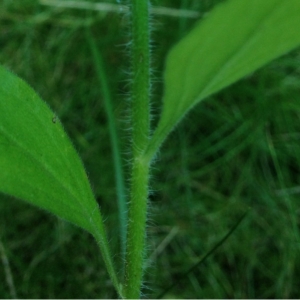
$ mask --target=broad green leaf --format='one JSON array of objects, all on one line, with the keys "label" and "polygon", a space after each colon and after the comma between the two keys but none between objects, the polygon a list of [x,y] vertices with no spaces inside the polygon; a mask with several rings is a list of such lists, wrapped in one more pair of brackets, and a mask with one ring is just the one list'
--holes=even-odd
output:
[{"label": "broad green leaf", "polygon": [[95,236],[101,250],[109,272],[117,288],[118,285],[111,261],[103,220],[89,184],[88,179],[81,161],[64,131],[59,119],[26,83],[0,66],[0,192],[19,198],[48,211],[74,224],[83,228]]},{"label": "broad green leaf", "polygon": [[195,28],[172,49],[167,58],[164,76],[165,88],[163,100],[163,110],[159,124],[149,145],[146,155],[150,158],[154,155],[158,148],[173,128],[191,108],[205,98],[249,74],[276,58],[297,47],[300,43],[300,0],[228,0],[215,8],[197,24]]}]

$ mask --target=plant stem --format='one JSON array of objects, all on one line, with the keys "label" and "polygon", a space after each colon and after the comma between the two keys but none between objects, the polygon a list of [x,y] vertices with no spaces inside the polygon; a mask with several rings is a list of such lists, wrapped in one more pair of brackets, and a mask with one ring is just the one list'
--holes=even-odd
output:
[{"label": "plant stem", "polygon": [[132,24],[132,72],[133,76],[132,91],[132,165],[129,216],[128,225],[128,232],[125,268],[125,280],[124,293],[126,298],[140,298],[140,292],[143,274],[143,264],[145,243],[146,227],[147,206],[149,171],[149,161],[144,158],[143,154],[148,144],[150,132],[150,59],[149,42],[150,38],[149,27],[149,0],[132,0],[131,22]]},{"label": "plant stem", "polygon": [[131,21],[132,25],[132,74],[133,78],[132,87],[132,119],[133,157],[139,156],[145,149],[149,141],[150,127],[150,54],[149,45],[150,41],[149,24],[149,7],[148,0],[132,0],[132,9],[131,13],[132,19]]},{"label": "plant stem", "polygon": [[143,272],[144,251],[145,245],[146,226],[147,204],[148,188],[149,166],[148,162],[143,162],[145,161],[137,159],[133,162],[132,173],[131,200],[129,214],[127,249],[125,267],[125,279],[124,294],[127,299],[136,299],[140,298],[140,291],[142,282]]}]

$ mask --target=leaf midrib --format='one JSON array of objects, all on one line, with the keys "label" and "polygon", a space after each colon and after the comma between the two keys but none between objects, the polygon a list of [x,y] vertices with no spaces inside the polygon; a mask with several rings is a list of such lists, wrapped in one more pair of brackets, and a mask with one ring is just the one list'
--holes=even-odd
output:
[{"label": "leaf midrib", "polygon": [[12,136],[2,127],[0,127],[0,132],[18,149],[24,153],[29,157],[35,162],[42,167],[43,170],[50,176],[71,196],[82,209],[84,211],[87,218],[91,215],[87,212],[86,208],[76,196],[76,191],[74,195],[74,190],[70,189],[70,187],[69,186],[64,184],[57,176],[56,172],[53,172],[52,168],[50,168],[48,164],[40,160],[34,155],[25,147],[20,143]]},{"label": "leaf midrib", "polygon": [[[272,16],[274,11],[278,9],[277,3],[281,1],[277,1],[272,10],[267,12],[260,20],[260,21],[256,23],[252,31],[251,30],[245,39],[243,43],[239,44],[235,49],[232,49],[232,52],[228,56],[223,62],[220,67],[215,70],[216,71],[211,70],[211,75],[207,77],[207,82],[196,98],[192,103],[186,110],[186,112],[190,110],[195,104],[204,99],[201,95],[205,95],[206,91],[210,89],[210,88],[226,68],[235,58],[237,56],[250,44],[256,36],[258,30],[262,25],[264,23]],[[189,63],[188,65],[190,65],[195,51],[197,51],[197,47],[190,56]],[[184,83],[184,90],[188,90],[186,88],[188,84],[187,78]],[[206,98],[211,94],[207,94]],[[218,91],[217,89],[214,93]]]}]

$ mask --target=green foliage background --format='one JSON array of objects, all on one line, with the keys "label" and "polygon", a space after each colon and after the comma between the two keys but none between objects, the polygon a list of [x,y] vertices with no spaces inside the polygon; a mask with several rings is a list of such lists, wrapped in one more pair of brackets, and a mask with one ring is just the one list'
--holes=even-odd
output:
[{"label": "green foliage background", "polygon": [[[180,282],[166,297],[183,298],[300,298],[298,279],[300,275],[299,249],[300,245],[299,225],[300,125],[300,52],[297,50],[228,88],[197,106],[174,131],[161,149],[151,182],[148,253],[152,259],[146,272],[145,293],[146,297],[154,297],[194,264],[224,236],[249,206],[251,211],[241,225],[221,248],[194,272]],[[94,68],[94,64],[85,35],[85,26],[89,25],[98,42],[98,46],[105,59],[114,102],[114,111],[119,129],[125,166],[128,158],[126,140],[128,136],[128,54],[126,48],[128,44],[128,19],[123,15],[71,9],[56,9],[41,5],[35,0],[5,0],[0,2],[0,62],[27,81],[52,108],[56,111],[84,162],[95,193],[104,215],[114,254],[118,251],[118,218],[110,144],[104,107]],[[22,298],[107,298],[116,297],[96,245],[91,236],[77,228],[18,200],[0,195],[0,236],[9,260],[18,296]],[[162,88],[162,71],[167,50],[191,28],[196,20],[153,15],[153,72],[155,79],[153,90],[153,125],[160,111]],[[207,0],[155,0],[153,5],[196,10],[204,13],[219,1]],[[5,299],[10,297],[2,264],[0,270],[0,296]]]}]

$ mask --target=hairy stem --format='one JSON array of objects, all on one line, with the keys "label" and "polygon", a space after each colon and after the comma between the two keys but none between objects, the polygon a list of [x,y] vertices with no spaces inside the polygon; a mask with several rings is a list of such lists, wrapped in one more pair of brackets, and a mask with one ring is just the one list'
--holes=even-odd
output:
[{"label": "hairy stem", "polygon": [[144,259],[145,237],[147,205],[148,186],[149,164],[141,159],[137,159],[133,162],[132,175],[131,200],[129,214],[127,248],[125,270],[125,282],[124,293],[126,298],[132,299],[136,299],[140,298],[140,293],[143,274],[143,263]]},{"label": "hairy stem", "polygon": [[132,0],[131,22],[132,26],[132,72],[133,76],[132,89],[132,160],[130,200],[128,226],[128,231],[125,272],[125,280],[124,293],[126,298],[139,298],[141,288],[143,273],[143,266],[146,230],[147,203],[148,191],[149,169],[149,161],[143,158],[143,154],[148,144],[150,132],[150,79],[149,22],[149,0]]},{"label": "hairy stem", "polygon": [[145,149],[148,143],[150,131],[150,57],[149,42],[150,38],[149,29],[149,7],[148,0],[132,0],[132,13],[131,11],[132,19],[131,21],[132,25],[132,74],[133,78],[132,87],[132,113],[133,157],[139,156]]}]

